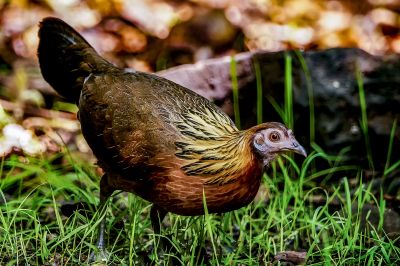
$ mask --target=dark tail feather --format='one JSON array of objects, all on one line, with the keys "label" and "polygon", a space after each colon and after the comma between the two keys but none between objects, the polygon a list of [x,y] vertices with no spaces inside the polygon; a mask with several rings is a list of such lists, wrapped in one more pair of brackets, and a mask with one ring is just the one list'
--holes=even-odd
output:
[{"label": "dark tail feather", "polygon": [[78,102],[82,86],[86,77],[93,73],[101,72],[113,66],[96,53],[96,52],[84,38],[75,30],[65,22],[57,18],[50,17],[45,19],[40,23],[39,36],[39,40],[38,55],[41,71],[44,78],[60,95],[71,101]]}]

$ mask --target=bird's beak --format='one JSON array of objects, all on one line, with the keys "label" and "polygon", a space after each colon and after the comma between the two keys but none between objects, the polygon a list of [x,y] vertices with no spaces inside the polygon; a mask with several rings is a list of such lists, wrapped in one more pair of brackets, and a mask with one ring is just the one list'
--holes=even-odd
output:
[{"label": "bird's beak", "polygon": [[305,149],[300,145],[296,139],[293,139],[291,144],[289,148],[288,149],[294,152],[304,156],[305,157],[307,157],[307,153]]}]

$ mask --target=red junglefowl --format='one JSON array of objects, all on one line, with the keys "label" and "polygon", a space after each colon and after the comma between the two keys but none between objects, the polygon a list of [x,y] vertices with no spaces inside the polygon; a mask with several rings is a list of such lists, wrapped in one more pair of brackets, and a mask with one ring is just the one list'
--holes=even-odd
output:
[{"label": "red junglefowl", "polygon": [[[237,209],[250,203],[254,198],[259,188],[264,168],[281,152],[292,151],[306,156],[305,150],[296,140],[291,130],[279,123],[274,122],[261,124],[242,131],[238,130],[229,117],[211,102],[188,89],[168,80],[155,75],[136,71],[128,71],[116,67],[98,55],[85,39],[69,25],[57,18],[46,18],[40,23],[38,56],[43,77],[60,95],[77,103],[79,110],[78,114],[83,134],[105,172],[100,183],[100,199],[103,204],[115,189],[131,192],[154,204],[150,213],[153,229],[158,233],[160,229],[160,223],[168,212],[183,215],[191,216],[204,214],[203,195],[210,213],[222,213]],[[100,228],[98,248],[104,250],[104,219]]]}]

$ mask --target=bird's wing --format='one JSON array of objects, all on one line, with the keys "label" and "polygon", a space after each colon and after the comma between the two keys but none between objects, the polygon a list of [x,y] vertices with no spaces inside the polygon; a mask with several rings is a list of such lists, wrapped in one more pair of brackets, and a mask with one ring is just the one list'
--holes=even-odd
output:
[{"label": "bird's wing", "polygon": [[84,134],[91,143],[97,157],[111,167],[117,167],[124,171],[133,171],[138,172],[138,168],[143,169],[157,168],[159,162],[154,160],[160,154],[183,158],[175,155],[181,153],[183,148],[191,149],[196,146],[206,148],[205,144],[213,142],[220,138],[238,132],[230,118],[217,107],[206,99],[183,87],[168,80],[140,72],[128,73],[120,73],[93,75],[86,80],[80,102],[80,117]]}]

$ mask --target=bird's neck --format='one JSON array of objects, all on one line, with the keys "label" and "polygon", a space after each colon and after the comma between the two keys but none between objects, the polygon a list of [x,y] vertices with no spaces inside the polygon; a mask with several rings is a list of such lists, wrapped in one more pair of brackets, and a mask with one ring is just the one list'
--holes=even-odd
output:
[{"label": "bird's neck", "polygon": [[263,167],[262,163],[255,155],[250,146],[251,141],[248,135],[243,131],[236,131],[234,133],[217,138],[211,139],[204,141],[198,141],[194,144],[186,146],[184,152],[187,163],[182,168],[187,175],[196,175],[205,178],[205,184],[212,185],[216,184],[221,185],[232,183],[251,177],[258,178]]},{"label": "bird's neck", "polygon": [[264,156],[264,158],[262,160],[263,165],[263,169],[264,169],[268,168],[271,162],[275,160],[274,159],[278,156],[277,155],[276,153],[272,153],[272,154]]}]

